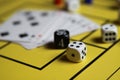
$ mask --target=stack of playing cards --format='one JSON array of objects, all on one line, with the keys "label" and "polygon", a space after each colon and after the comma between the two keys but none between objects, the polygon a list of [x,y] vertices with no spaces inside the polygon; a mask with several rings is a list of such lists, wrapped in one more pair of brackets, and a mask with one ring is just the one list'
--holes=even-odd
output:
[{"label": "stack of playing cards", "polygon": [[59,29],[66,29],[70,32],[70,36],[71,36],[85,32],[97,29],[99,28],[99,26],[93,22],[82,16],[77,14],[72,14],[60,11],[45,11],[43,10],[39,11],[35,10],[33,11],[27,10],[23,10],[18,12],[17,12],[4,23],[1,25],[0,30],[0,40],[12,41],[13,42],[17,43],[21,45],[27,49],[31,49],[35,48],[39,46],[41,46],[49,42],[49,41],[53,41],[53,37],[54,31],[58,30]]}]

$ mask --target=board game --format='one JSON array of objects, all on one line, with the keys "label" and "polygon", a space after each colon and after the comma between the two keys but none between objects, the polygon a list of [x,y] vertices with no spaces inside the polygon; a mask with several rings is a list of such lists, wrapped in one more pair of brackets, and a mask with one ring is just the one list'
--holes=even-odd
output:
[{"label": "board game", "polygon": [[[114,24],[117,26],[118,30],[118,38],[116,42],[112,43],[103,43],[101,40],[101,31],[100,29],[89,32],[88,32],[74,36],[70,38],[70,41],[81,41],[85,43],[87,47],[87,55],[85,60],[79,63],[73,63],[66,59],[66,49],[54,49],[50,44],[30,50],[27,50],[19,45],[11,42],[1,41],[0,42],[0,79],[3,80],[55,80],[105,80],[120,80],[120,60],[119,56],[120,56],[119,52],[120,42],[120,24]],[[93,4],[89,5],[81,3],[79,11],[77,13],[87,17],[89,19],[102,26],[103,24],[110,23],[115,23],[118,17],[118,10],[115,5],[117,5],[116,0],[93,0]],[[15,0],[0,0],[0,24],[1,24],[7,20],[15,11],[23,9],[38,10],[58,10],[58,7],[57,7],[53,4],[53,0],[38,0],[19,0],[21,1]]]}]

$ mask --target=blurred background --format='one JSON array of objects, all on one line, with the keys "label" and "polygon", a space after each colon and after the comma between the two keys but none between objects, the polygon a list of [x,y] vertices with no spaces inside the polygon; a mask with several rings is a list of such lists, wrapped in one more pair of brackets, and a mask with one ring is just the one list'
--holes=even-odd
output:
[{"label": "blurred background", "polygon": [[[5,21],[8,17],[10,15],[14,12],[21,9],[37,9],[37,10],[41,9],[45,9],[49,10],[47,9],[57,10],[61,9],[61,7],[57,5],[56,5],[54,0],[0,0],[0,22],[1,22]],[[107,19],[112,20],[112,21],[117,19],[118,17],[118,10],[117,6],[118,6],[117,0],[93,0],[92,3],[93,4],[86,4],[85,5],[84,0],[80,0],[80,8],[78,12],[79,13],[83,14],[84,15],[89,17],[103,19],[103,20]]]}]

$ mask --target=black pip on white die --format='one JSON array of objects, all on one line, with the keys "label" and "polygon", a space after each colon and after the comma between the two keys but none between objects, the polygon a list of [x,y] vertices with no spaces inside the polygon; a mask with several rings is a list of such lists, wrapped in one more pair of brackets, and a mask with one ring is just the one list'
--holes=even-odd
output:
[{"label": "black pip on white die", "polygon": [[111,24],[106,24],[102,26],[102,31],[101,29],[102,33],[102,41],[105,42],[115,42],[117,39],[117,35],[118,31],[117,33],[117,27],[115,25]]},{"label": "black pip on white die", "polygon": [[69,43],[69,31],[62,29],[55,31],[54,36],[54,43],[56,48],[67,48]]},{"label": "black pip on white die", "polygon": [[76,41],[72,42],[68,45],[68,47],[66,53],[67,58],[71,61],[74,62],[79,62],[85,59],[87,51],[86,45],[82,42]]}]

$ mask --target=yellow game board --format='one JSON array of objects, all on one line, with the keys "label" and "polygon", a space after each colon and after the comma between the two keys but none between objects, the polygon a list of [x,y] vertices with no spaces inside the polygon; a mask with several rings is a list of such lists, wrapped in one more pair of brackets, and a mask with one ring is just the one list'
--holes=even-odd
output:
[{"label": "yellow game board", "polygon": [[[20,46],[20,45],[10,42],[0,41],[0,80],[70,80],[68,79],[75,80],[120,80],[120,50],[119,52],[120,46],[120,35],[118,35],[118,40],[114,43],[103,43],[101,40],[101,33],[100,29],[95,31],[89,32],[71,37],[71,41],[78,40],[78,41],[82,41],[87,44],[86,45],[88,50],[86,59],[83,62],[79,63],[73,63],[67,60],[65,56],[66,54],[66,50],[64,49],[54,49],[51,47],[46,45],[32,50],[27,50]],[[116,20],[118,16],[118,12],[116,8],[115,7],[117,4],[115,0],[94,0],[93,5],[91,5],[81,4],[80,8],[78,12],[79,13],[85,16],[100,25],[102,25],[106,23],[112,23]],[[36,10],[45,9],[49,9],[57,10],[58,8],[54,5],[52,0],[4,0],[0,0],[0,24],[1,24],[8,19],[10,15],[14,13],[16,11],[22,9],[38,9]],[[120,34],[120,25],[117,25],[118,29],[118,34]]]}]

